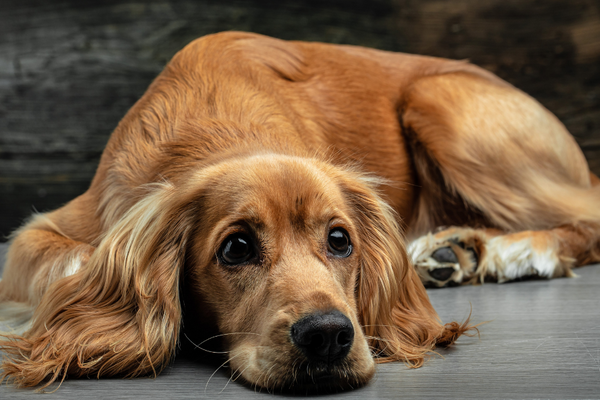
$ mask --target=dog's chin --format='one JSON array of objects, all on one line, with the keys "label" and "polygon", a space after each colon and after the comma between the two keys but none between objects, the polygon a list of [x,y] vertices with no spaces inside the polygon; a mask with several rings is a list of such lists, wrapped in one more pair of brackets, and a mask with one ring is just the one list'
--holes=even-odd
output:
[{"label": "dog's chin", "polygon": [[360,378],[347,369],[339,367],[337,368],[315,368],[311,370],[309,366],[308,373],[305,369],[302,373],[298,373],[294,379],[290,379],[284,386],[283,392],[309,394],[321,394],[341,392],[356,389],[362,387],[370,380],[371,376]]},{"label": "dog's chin", "polygon": [[242,382],[256,390],[271,393],[305,395],[328,394],[357,389],[368,383],[374,374],[374,370],[363,376],[358,374],[345,362],[338,363],[333,365],[306,361],[294,366],[292,370],[282,371],[278,374],[274,374],[268,377],[262,382],[252,382],[242,377]]}]

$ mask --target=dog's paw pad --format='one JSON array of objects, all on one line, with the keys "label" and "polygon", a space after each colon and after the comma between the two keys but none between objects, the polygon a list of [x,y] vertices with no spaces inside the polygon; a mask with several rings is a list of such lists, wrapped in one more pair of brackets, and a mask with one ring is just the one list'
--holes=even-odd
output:
[{"label": "dog's paw pad", "polygon": [[449,279],[455,271],[456,270],[452,267],[440,267],[442,268],[437,268],[428,270],[428,274],[434,279],[438,281],[443,282]]},{"label": "dog's paw pad", "polygon": [[435,250],[431,255],[432,258],[438,262],[443,264],[450,263],[454,264],[459,262],[459,261],[454,251],[449,247],[442,247]]}]

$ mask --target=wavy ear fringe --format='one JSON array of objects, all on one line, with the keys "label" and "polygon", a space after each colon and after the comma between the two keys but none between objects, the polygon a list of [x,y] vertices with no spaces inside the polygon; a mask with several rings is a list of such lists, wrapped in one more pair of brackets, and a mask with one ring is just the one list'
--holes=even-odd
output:
[{"label": "wavy ear fringe", "polygon": [[408,259],[401,231],[394,212],[376,193],[377,180],[367,177],[358,175],[346,183],[346,193],[360,222],[359,230],[362,234],[362,264],[358,279],[357,296],[359,312],[365,333],[380,362],[403,361],[412,367],[421,367],[426,357],[437,345],[446,347],[454,343],[459,336],[472,329],[468,320],[461,324],[454,322],[442,325],[436,312],[430,302],[425,289]]},{"label": "wavy ear fringe", "polygon": [[67,375],[78,377],[92,375],[98,376],[123,375],[130,377],[159,372],[173,357],[177,344],[181,320],[179,296],[179,276],[183,263],[185,244],[190,224],[188,214],[190,208],[181,203],[180,196],[175,196],[175,190],[170,184],[157,184],[149,187],[150,191],[108,232],[85,266],[77,273],[59,280],[49,287],[34,314],[32,328],[22,336],[12,336],[0,341],[0,350],[5,353],[1,378],[14,382],[18,386],[36,386],[42,383],[45,388],[57,379],[63,380]]}]

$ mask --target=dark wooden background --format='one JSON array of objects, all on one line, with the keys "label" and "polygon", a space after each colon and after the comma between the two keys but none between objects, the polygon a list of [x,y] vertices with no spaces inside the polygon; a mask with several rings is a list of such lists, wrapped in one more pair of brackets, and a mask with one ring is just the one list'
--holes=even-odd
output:
[{"label": "dark wooden background", "polygon": [[381,49],[467,59],[492,71],[534,96],[559,117],[575,137],[587,156],[593,171],[600,174],[600,0],[310,0],[245,1],[219,0],[131,1],[81,0],[58,1],[1,0],[0,5],[0,235],[6,235],[20,224],[33,210],[43,211],[55,208],[86,190],[106,141],[117,123],[177,50],[198,36],[225,30],[253,31],[281,38],[362,45]]}]

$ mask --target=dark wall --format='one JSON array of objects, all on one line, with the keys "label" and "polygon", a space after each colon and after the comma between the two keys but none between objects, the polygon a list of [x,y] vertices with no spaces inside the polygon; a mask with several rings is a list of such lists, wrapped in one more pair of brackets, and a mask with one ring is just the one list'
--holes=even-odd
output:
[{"label": "dark wall", "polygon": [[196,37],[224,30],[252,31],[281,38],[353,44],[378,48],[454,58],[465,58],[494,72],[534,96],[558,116],[575,136],[587,156],[593,171],[600,174],[600,2],[596,0],[405,0],[233,1],[229,0],[121,1],[53,1],[3,0],[0,4],[0,234],[5,235],[18,226],[33,210],[44,211],[55,208],[86,190],[106,141],[118,122],[174,53]]}]

